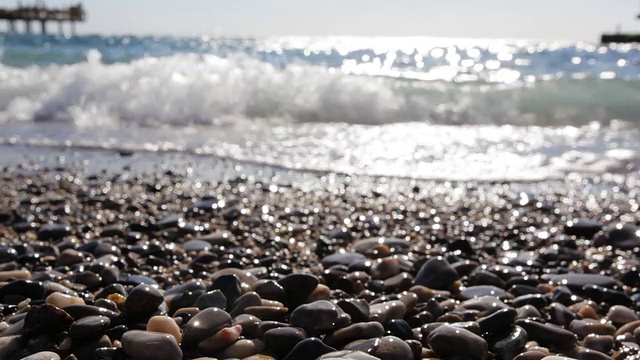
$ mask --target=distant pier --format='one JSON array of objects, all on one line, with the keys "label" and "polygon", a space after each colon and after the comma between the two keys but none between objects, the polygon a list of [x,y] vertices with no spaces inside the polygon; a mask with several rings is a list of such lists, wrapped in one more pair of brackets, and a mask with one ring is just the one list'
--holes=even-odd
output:
[{"label": "distant pier", "polygon": [[66,8],[58,9],[51,9],[44,6],[28,6],[30,7],[20,6],[15,9],[4,9],[0,8],[0,20],[6,20],[9,26],[8,28],[10,32],[17,32],[17,22],[25,22],[25,33],[32,33],[32,22],[40,23],[41,33],[47,34],[47,22],[57,22],[58,26],[58,32],[63,35],[63,22],[69,22],[71,26],[71,33],[75,35],[75,22],[82,22],[86,20],[86,14],[81,4]]}]

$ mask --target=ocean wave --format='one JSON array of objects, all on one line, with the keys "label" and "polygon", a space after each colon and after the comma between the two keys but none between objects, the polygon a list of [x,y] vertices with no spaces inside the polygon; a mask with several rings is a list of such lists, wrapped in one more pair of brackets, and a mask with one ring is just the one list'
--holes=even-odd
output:
[{"label": "ocean wave", "polygon": [[278,65],[240,54],[223,57],[199,54],[177,54],[165,57],[142,58],[128,63],[102,64],[98,52],[90,52],[86,62],[69,65],[19,68],[0,65],[0,122],[35,122],[66,121],[81,126],[103,126],[136,125],[149,127],[199,125],[221,125],[232,119],[266,119],[287,123],[339,123],[376,125],[403,122],[418,122],[435,124],[583,125],[594,121],[606,123],[614,119],[634,121],[640,118],[640,81],[589,79],[560,79],[544,81],[517,81],[506,84],[481,81],[460,83],[441,80],[426,81],[412,79],[411,73],[395,72],[391,74],[356,74],[337,69],[303,63]]}]

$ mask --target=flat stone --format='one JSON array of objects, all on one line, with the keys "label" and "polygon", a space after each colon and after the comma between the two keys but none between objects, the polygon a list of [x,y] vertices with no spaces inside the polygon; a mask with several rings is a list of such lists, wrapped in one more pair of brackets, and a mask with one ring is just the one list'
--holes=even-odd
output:
[{"label": "flat stone", "polygon": [[328,255],[321,260],[322,265],[325,269],[337,265],[341,265],[348,266],[354,263],[367,260],[366,256],[362,254],[358,253],[338,253],[336,254]]},{"label": "flat stone", "polygon": [[464,300],[485,296],[492,296],[497,297],[501,299],[505,299],[510,296],[506,291],[502,289],[495,286],[487,285],[479,285],[475,286],[468,287],[462,290],[460,294],[460,298]]},{"label": "flat stone", "polygon": [[577,335],[580,340],[581,340],[588,335],[592,334],[599,335],[615,335],[616,329],[613,325],[609,324],[602,323],[598,321],[591,319],[577,320],[577,319],[570,322],[569,328],[573,333]]},{"label": "flat stone", "polygon": [[483,338],[467,330],[456,328],[445,325],[439,327],[429,334],[427,341],[432,350],[441,357],[445,358],[458,356],[473,359],[477,359],[481,360],[486,358],[488,351],[488,344]]},{"label": "flat stone", "polygon": [[399,301],[388,301],[386,302],[380,303],[370,306],[370,320],[379,322],[384,324],[393,319],[400,319],[404,317],[407,311],[407,307],[403,302]]},{"label": "flat stone", "polygon": [[38,231],[38,240],[57,240],[72,234],[70,225],[66,224],[47,224],[40,227]]},{"label": "flat stone", "polygon": [[340,348],[349,343],[356,340],[382,337],[384,334],[384,329],[380,322],[374,321],[369,322],[356,323],[333,332],[325,337],[324,343],[335,348]]},{"label": "flat stone", "polygon": [[32,307],[27,313],[24,319],[24,330],[26,334],[33,337],[44,334],[54,336],[64,331],[68,331],[70,327],[74,324],[74,319],[65,311],[50,304],[45,304]]},{"label": "flat stone", "polygon": [[621,225],[619,224],[607,233],[608,243],[614,248],[626,250],[630,250],[640,246],[640,230],[638,227],[631,225]]},{"label": "flat stone", "polygon": [[405,239],[386,237],[376,237],[358,241],[353,244],[352,250],[367,256],[374,256],[379,257],[379,249],[383,246],[387,248],[390,254],[405,254],[412,244],[409,240]]},{"label": "flat stone", "polygon": [[318,358],[317,360],[338,360],[342,359],[357,360],[381,360],[377,357],[373,356],[361,351],[347,350],[342,350],[340,351],[336,351],[325,354]]},{"label": "flat stone", "polygon": [[188,252],[195,251],[195,252],[206,251],[210,250],[213,246],[208,242],[201,240],[190,240],[181,245],[182,249]]},{"label": "flat stone", "polygon": [[174,336],[167,334],[149,332],[137,330],[132,330],[125,333],[122,338],[122,347],[127,356],[133,358],[143,360],[174,360],[182,358],[183,353]]},{"label": "flat stone", "polygon": [[101,334],[104,330],[108,328],[111,322],[109,318],[105,316],[96,315],[98,316],[88,316],[80,319],[74,324],[70,327],[69,332],[70,336],[75,340],[85,339],[83,338],[92,337]]},{"label": "flat stone", "polygon": [[227,300],[225,296],[221,290],[215,289],[217,290],[210,291],[199,296],[196,301],[195,306],[202,310],[212,307],[219,308],[225,310],[227,305]]},{"label": "flat stone", "polygon": [[536,341],[543,346],[550,346],[562,350],[570,350],[575,347],[577,339],[576,335],[570,331],[550,324],[544,324],[530,320],[517,320],[516,325],[520,326],[527,332],[529,339]]},{"label": "flat stone", "polygon": [[602,224],[596,221],[587,219],[578,219],[574,220],[568,221],[564,229],[564,233],[568,235],[573,235],[584,238],[588,239],[592,239],[594,235],[598,232],[603,228]]},{"label": "flat stone", "polygon": [[23,358],[20,360],[59,360],[61,359],[59,355],[53,352],[47,351],[42,351],[37,353],[36,353]]},{"label": "flat stone", "polygon": [[315,276],[307,274],[290,274],[277,281],[283,288],[286,294],[284,301],[285,306],[294,309],[303,303],[312,293],[316,288],[319,283],[318,279]]},{"label": "flat stone", "polygon": [[607,316],[612,323],[625,324],[634,321],[639,320],[637,313],[633,310],[625,306],[619,305],[614,305],[608,310]]}]

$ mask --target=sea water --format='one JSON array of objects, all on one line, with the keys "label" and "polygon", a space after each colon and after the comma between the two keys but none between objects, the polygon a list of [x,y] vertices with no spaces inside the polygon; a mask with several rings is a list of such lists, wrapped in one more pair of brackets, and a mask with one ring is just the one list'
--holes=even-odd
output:
[{"label": "sea water", "polygon": [[87,149],[190,154],[202,160],[221,158],[291,169],[419,179],[525,181],[560,179],[570,174],[636,174],[640,160],[640,48],[636,45],[609,45],[513,40],[489,40],[418,38],[287,37],[243,39],[100,36],[55,37],[51,36],[0,35],[0,144],[30,148]]}]

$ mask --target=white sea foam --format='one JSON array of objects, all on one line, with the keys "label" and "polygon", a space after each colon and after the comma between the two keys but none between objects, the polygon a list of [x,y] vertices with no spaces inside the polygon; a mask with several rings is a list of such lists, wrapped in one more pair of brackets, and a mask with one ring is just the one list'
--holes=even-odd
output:
[{"label": "white sea foam", "polygon": [[418,81],[401,72],[356,75],[339,69],[305,63],[274,64],[240,54],[225,57],[197,54],[177,54],[160,58],[145,58],[126,63],[103,64],[97,53],[89,52],[86,63],[19,68],[0,65],[0,141],[34,145],[84,147],[154,151],[185,151],[197,154],[227,157],[295,168],[379,175],[445,179],[518,180],[538,180],[564,176],[568,172],[637,171],[640,132],[634,122],[640,118],[639,82],[567,79],[529,82],[493,83],[489,81],[458,83],[450,81]]}]

